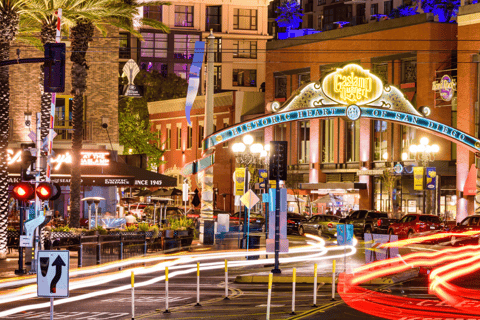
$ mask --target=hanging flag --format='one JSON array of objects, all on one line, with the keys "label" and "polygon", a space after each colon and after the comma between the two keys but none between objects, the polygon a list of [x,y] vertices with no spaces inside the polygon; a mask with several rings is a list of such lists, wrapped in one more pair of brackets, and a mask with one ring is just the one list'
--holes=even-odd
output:
[{"label": "hanging flag", "polygon": [[427,167],[426,170],[426,189],[429,190],[435,190],[436,188],[436,168],[434,167]]},{"label": "hanging flag", "polygon": [[424,167],[415,167],[413,168],[414,180],[414,190],[423,190],[423,186],[424,182],[423,183],[424,177]]},{"label": "hanging flag", "polygon": [[204,58],[205,46],[205,41],[196,41],[195,43],[193,59],[190,69],[189,75],[188,86],[185,111],[187,122],[191,126],[190,114],[193,104],[198,92],[199,82],[199,78]]},{"label": "hanging flag", "polygon": [[264,188],[266,187],[267,175],[268,177],[267,170],[265,169],[260,169],[258,170],[259,174],[259,188]]},{"label": "hanging flag", "polygon": [[244,194],[245,182],[246,175],[245,172],[245,168],[236,168],[235,171],[235,194],[236,196],[240,196]]}]

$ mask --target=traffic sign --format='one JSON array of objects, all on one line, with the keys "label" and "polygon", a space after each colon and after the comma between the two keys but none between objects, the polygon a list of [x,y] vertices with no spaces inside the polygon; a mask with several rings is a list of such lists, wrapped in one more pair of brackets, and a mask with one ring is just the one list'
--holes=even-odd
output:
[{"label": "traffic sign", "polygon": [[26,235],[20,235],[20,239],[19,244],[20,247],[33,247],[33,238],[30,237]]},{"label": "traffic sign", "polygon": [[67,250],[62,251],[52,250],[46,250],[42,251],[38,251],[37,276],[37,297],[48,297],[52,298],[57,297],[69,297],[69,251]]},{"label": "traffic sign", "polygon": [[352,224],[337,224],[337,244],[340,245],[353,245],[353,239],[354,229]]},{"label": "traffic sign", "polygon": [[258,197],[252,190],[248,190],[240,199],[240,201],[249,209],[251,209],[253,206],[257,204],[260,199]]}]

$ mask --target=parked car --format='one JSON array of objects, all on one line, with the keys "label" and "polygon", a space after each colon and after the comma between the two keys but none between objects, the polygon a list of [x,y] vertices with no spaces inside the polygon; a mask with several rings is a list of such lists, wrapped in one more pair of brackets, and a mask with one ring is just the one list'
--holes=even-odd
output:
[{"label": "parked car", "polygon": [[287,234],[298,233],[299,231],[299,227],[301,223],[307,221],[307,218],[304,216],[299,214],[287,212]]},{"label": "parked car", "polygon": [[[259,213],[255,212],[251,212],[250,215],[250,225],[249,227],[250,231],[265,231],[265,218]],[[241,215],[240,216],[240,212],[236,212],[236,213],[231,215],[230,218],[230,224],[233,226],[237,225],[240,229],[238,230],[243,230],[244,218],[243,211]]]},{"label": "parked car", "polygon": [[421,214],[407,214],[401,219],[397,222],[393,223],[389,226],[388,233],[393,235],[397,235],[401,238],[412,238],[415,234],[430,231],[443,229],[441,222],[438,216],[433,215]]},{"label": "parked car", "polygon": [[[473,215],[465,218],[456,226],[452,228],[450,232],[460,233],[468,231],[480,231],[480,215]],[[452,246],[461,245],[480,245],[480,233],[475,235],[467,236],[453,236],[449,239]]]},{"label": "parked car", "polygon": [[348,217],[340,220],[340,223],[353,224],[354,228],[354,234],[359,237],[363,238],[364,233],[370,233],[385,234],[388,232],[388,228],[390,224],[397,221],[396,219],[389,219],[388,214],[384,212],[364,210],[356,210],[351,213]]},{"label": "parked car", "polygon": [[299,235],[304,235],[305,233],[309,233],[314,234],[320,236],[324,234],[336,235],[336,225],[340,222],[340,217],[333,215],[315,215],[306,221],[300,223],[299,230]]}]

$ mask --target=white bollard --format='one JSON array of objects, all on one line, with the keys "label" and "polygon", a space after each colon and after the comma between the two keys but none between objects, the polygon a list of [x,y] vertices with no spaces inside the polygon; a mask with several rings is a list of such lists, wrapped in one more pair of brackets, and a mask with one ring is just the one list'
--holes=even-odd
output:
[{"label": "white bollard", "polygon": [[336,260],[333,260],[332,265],[332,299],[330,300],[335,301],[335,276]]},{"label": "white bollard", "polygon": [[269,274],[268,285],[268,290],[267,303],[266,320],[269,320],[270,318],[270,312],[271,300],[272,288],[273,274],[271,273]]},{"label": "white bollard", "polygon": [[197,264],[197,304],[194,306],[201,306],[200,301],[200,265],[198,261]]},{"label": "white bollard", "polygon": [[167,314],[170,313],[169,308],[168,302],[169,298],[168,281],[168,267],[165,267],[165,291],[166,295],[165,304],[165,309],[167,309],[163,312]]},{"label": "white bollard", "polygon": [[135,318],[135,314],[134,297],[134,273],[135,272],[131,271],[131,308],[132,320],[136,319]]},{"label": "white bollard", "polygon": [[313,307],[317,307],[316,303],[317,301],[317,265],[315,262],[314,267],[314,286],[313,291],[314,289],[313,296]]},{"label": "white bollard", "polygon": [[53,314],[54,316],[54,298],[52,297],[50,297],[50,320],[53,320],[54,319]]},{"label": "white bollard", "polygon": [[292,281],[292,311],[290,315],[296,315],[295,310],[295,298],[296,280],[296,268],[293,268]]},{"label": "white bollard", "polygon": [[226,259],[225,260],[225,296],[224,300],[230,300],[228,296],[228,263]]}]

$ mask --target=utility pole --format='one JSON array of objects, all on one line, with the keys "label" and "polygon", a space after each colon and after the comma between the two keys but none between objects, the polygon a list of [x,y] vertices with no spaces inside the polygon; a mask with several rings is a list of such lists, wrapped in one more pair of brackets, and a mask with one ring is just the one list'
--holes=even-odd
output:
[{"label": "utility pole", "polygon": [[[204,171],[202,182],[201,214],[200,225],[200,242],[207,245],[214,245],[214,232],[213,209],[213,166],[211,166]],[[213,30],[210,30],[210,34],[207,38],[207,81],[206,92],[204,137],[205,138],[213,133],[214,91],[214,44],[215,38],[213,34]],[[213,153],[213,150],[208,151]]]}]

